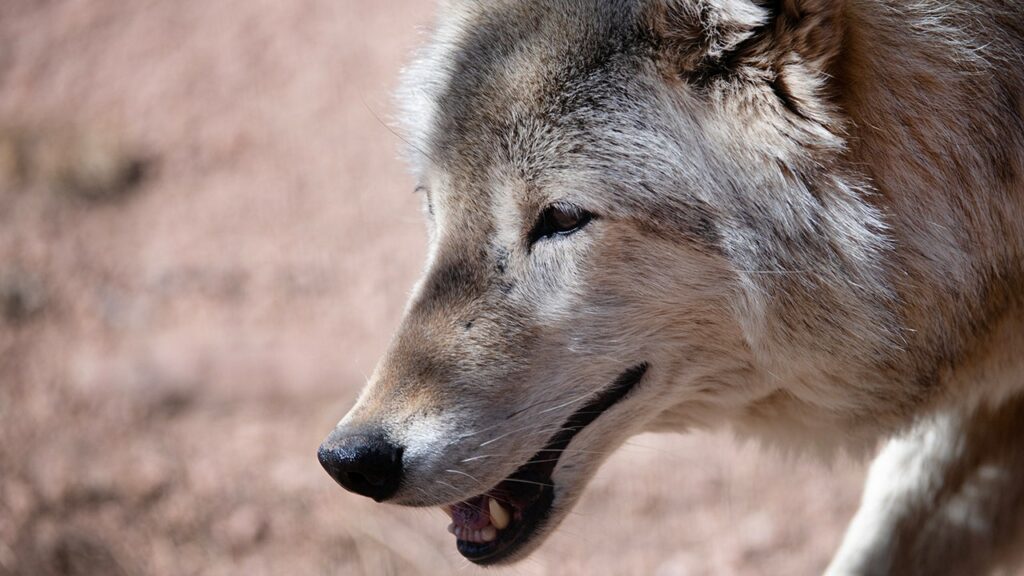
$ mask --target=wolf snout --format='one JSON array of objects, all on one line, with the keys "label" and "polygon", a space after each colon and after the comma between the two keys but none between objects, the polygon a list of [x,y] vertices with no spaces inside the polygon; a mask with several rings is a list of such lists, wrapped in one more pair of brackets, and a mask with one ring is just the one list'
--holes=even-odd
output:
[{"label": "wolf snout", "polygon": [[352,432],[339,428],[333,431],[321,445],[318,451],[318,459],[323,467],[331,477],[347,490],[373,499],[380,502],[389,498],[397,491],[403,475],[402,455],[403,449],[390,441],[382,431],[370,431],[364,430]]}]

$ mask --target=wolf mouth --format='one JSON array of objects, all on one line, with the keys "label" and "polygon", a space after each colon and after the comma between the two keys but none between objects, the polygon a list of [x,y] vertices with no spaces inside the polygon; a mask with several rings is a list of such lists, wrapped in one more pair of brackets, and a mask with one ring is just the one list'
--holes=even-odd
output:
[{"label": "wolf mouth", "polygon": [[600,392],[588,403],[570,416],[544,447],[514,473],[487,492],[443,508],[453,518],[448,530],[456,536],[458,551],[469,560],[480,565],[494,564],[510,557],[536,534],[548,519],[554,500],[554,486],[552,475],[562,454],[576,435],[605,412],[628,395],[642,379],[648,367],[645,362],[628,369],[618,376],[612,384]]}]

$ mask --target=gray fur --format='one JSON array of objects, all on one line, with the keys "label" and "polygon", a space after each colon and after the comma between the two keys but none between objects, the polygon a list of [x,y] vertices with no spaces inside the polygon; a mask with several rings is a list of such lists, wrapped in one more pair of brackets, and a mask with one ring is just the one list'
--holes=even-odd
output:
[{"label": "gray fur", "polygon": [[[432,232],[429,264],[396,338],[359,403],[340,425],[380,421],[412,446],[406,505],[434,505],[484,492],[524,462],[517,457],[459,467],[479,482],[446,477],[443,490],[433,480],[478,452],[478,443],[457,441],[489,429],[494,448],[511,455],[532,454],[572,408],[533,411],[537,426],[513,434],[528,406],[556,406],[607,384],[623,368],[644,361],[651,367],[640,390],[585,430],[572,444],[587,451],[608,450],[640,430],[732,425],[738,432],[790,447],[861,452],[940,413],[956,419],[1020,395],[1024,377],[1018,334],[1024,331],[1024,8],[1008,1],[785,0],[771,3],[740,0],[531,0],[490,2],[466,0],[447,4],[431,41],[406,73],[402,90],[411,163],[426,193]],[[571,201],[598,216],[573,236],[529,244],[527,234],[545,205]],[[602,458],[568,452],[556,475],[556,526]],[[866,558],[872,549],[850,545],[843,548]]]}]

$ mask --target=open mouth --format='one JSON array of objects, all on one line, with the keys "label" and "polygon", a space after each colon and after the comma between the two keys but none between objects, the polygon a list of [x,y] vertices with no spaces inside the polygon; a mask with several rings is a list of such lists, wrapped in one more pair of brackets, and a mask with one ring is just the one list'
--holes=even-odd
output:
[{"label": "open mouth", "polygon": [[510,556],[533,536],[548,518],[554,499],[554,485],[552,476],[560,457],[576,434],[625,397],[640,382],[648,367],[645,362],[626,370],[610,385],[579,410],[572,414],[541,450],[509,477],[487,492],[443,508],[453,518],[448,530],[456,536],[458,551],[472,562],[483,565],[496,563]]}]

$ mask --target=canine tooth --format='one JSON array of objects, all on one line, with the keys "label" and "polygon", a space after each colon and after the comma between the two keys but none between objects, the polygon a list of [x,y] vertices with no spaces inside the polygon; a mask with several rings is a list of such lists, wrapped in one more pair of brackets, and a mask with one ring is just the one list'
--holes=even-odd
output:
[{"label": "canine tooth", "polygon": [[450,523],[447,527],[447,531],[452,534],[455,534],[455,525],[454,523]]},{"label": "canine tooth", "polygon": [[454,533],[457,538],[462,539],[463,530],[462,527],[455,527],[454,529]]},{"label": "canine tooth", "polygon": [[498,501],[493,498],[489,498],[489,508],[491,523],[496,528],[500,530],[506,528],[510,522],[510,514]]},{"label": "canine tooth", "polygon": [[497,529],[493,526],[487,526],[480,531],[481,539],[485,542],[490,542],[494,540],[497,535]]}]

